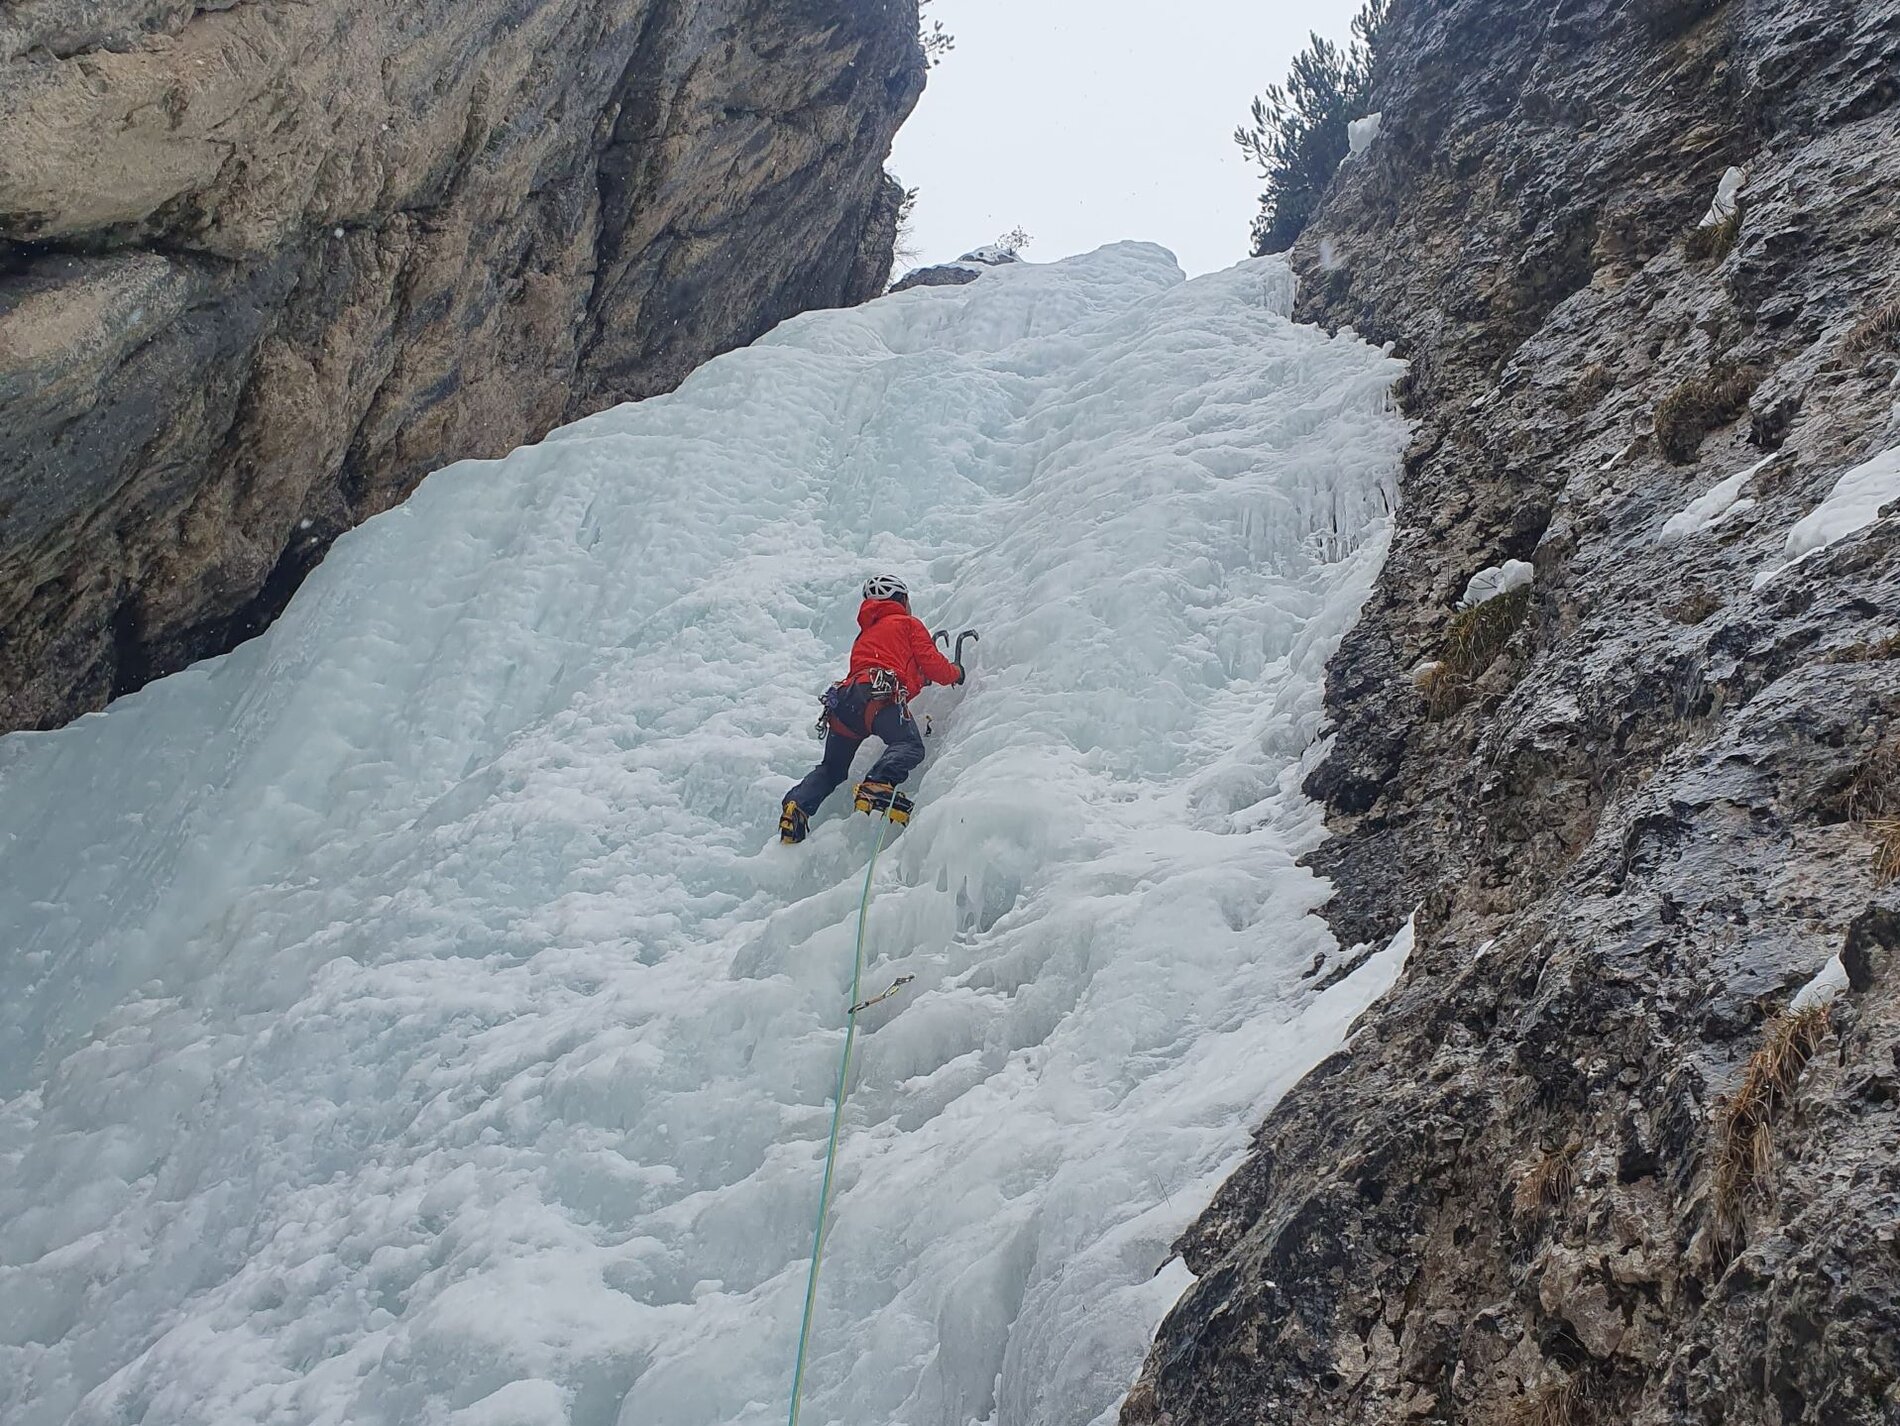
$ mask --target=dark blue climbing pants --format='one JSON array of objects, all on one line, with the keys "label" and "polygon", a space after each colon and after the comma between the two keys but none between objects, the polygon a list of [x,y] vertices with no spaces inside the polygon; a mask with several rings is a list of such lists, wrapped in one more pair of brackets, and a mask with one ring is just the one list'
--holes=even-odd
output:
[{"label": "dark blue climbing pants", "polygon": [[[900,786],[926,755],[923,736],[907,710],[889,703],[876,712],[869,731],[884,741],[885,750],[866,775],[866,779]],[[827,736],[822,761],[786,796],[810,816],[815,814],[824,800],[849,777],[851,764],[863,739],[840,733],[834,726]],[[857,685],[846,691],[839,719],[846,726],[862,726],[863,709],[871,699],[868,685]]]}]

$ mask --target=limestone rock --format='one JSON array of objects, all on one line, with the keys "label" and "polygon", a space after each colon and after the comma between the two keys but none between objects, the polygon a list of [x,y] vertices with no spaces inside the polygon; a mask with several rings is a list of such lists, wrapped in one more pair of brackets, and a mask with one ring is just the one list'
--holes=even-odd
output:
[{"label": "limestone rock", "polygon": [[975,281],[982,275],[982,269],[977,266],[958,262],[928,266],[911,270],[905,274],[892,285],[892,292],[901,292],[920,287],[932,287],[966,285]]},{"label": "limestone rock", "polygon": [[[1305,316],[1395,341],[1414,364],[1401,395],[1418,419],[1390,561],[1328,677],[1335,743],[1311,782],[1337,835],[1313,859],[1337,889],[1327,912],[1342,943],[1381,942],[1415,909],[1416,949],[1401,980],[1338,1055],[1274,1107],[1248,1160],[1178,1246],[1200,1279],[1164,1323],[1139,1387],[1142,1418],[1186,1425],[1531,1421],[1648,1426],[1893,1426],[1900,1416],[1900,895],[1891,875],[1900,806],[1900,523],[1891,512],[1755,589],[1841,474],[1900,442],[1900,242],[1900,0],[1634,5],[1588,0],[1533,11],[1501,0],[1394,0],[1371,106],[1384,115],[1378,140],[1343,168],[1295,255]],[[1517,559],[1535,566],[1529,606],[1455,699],[1429,703],[1409,672],[1445,655],[1456,604],[1473,573]],[[1736,1096],[1796,993],[1837,955],[1846,986],[1757,1139],[1732,1140]],[[1673,393],[1737,377],[1750,395],[1667,451],[1658,410]],[[1697,227],[1729,169],[1745,170],[1727,246]],[[1671,519],[1745,470],[1748,490],[1715,520]]]},{"label": "limestone rock", "polygon": [[672,388],[698,363],[807,308],[863,301],[885,285],[902,191],[881,170],[891,139],[925,82],[913,0],[870,6],[847,0],[309,0],[15,0],[0,16],[0,730],[54,724],[261,628],[337,534],[403,498],[425,473],[458,457],[495,456],[569,418]]},{"label": "limestone rock", "polygon": [[921,287],[964,285],[974,281],[988,269],[1021,262],[1019,255],[1011,249],[994,246],[985,246],[964,254],[954,262],[933,265],[911,270],[893,284],[891,291],[899,292]]}]

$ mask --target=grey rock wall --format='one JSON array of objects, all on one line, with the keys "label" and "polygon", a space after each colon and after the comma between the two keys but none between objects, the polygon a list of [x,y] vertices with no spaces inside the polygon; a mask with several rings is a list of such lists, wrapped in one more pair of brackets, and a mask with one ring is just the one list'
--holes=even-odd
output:
[{"label": "grey rock wall", "polygon": [[[1415,365],[1403,396],[1420,423],[1405,471],[1399,533],[1376,593],[1330,669],[1334,748],[1311,784],[1338,835],[1315,858],[1337,892],[1328,913],[1343,942],[1380,944],[1416,909],[1417,950],[1399,983],[1332,1058],[1266,1116],[1252,1155],[1178,1247],[1200,1279],[1165,1322],[1124,1424],[1439,1422],[1702,1426],[1891,1426],[1900,1420],[1900,891],[1900,509],[1757,588],[1798,521],[1858,462],[1900,443],[1900,4],[1892,0],[1748,0],[1689,4],[1396,0],[1376,97],[1383,133],[1342,171],[1296,255],[1306,316],[1396,340]],[[1452,656],[1454,603],[1472,573],[1508,557],[1535,563],[1533,597],[1495,655],[1452,684],[1419,687],[1413,669]],[[1711,530],[1665,540],[1668,517],[1751,466],[1746,500]],[[1785,1018],[1794,993],[1837,954],[1850,984],[1820,1023]],[[1730,164],[1748,173],[1733,244],[1696,227]]]},{"label": "grey rock wall", "polygon": [[883,290],[902,195],[881,164],[925,81],[914,0],[223,0],[18,0],[0,9],[0,729],[51,726],[258,630],[340,532],[402,499],[428,471],[458,457],[499,455],[568,418],[672,388],[696,365],[807,308],[855,303]]}]

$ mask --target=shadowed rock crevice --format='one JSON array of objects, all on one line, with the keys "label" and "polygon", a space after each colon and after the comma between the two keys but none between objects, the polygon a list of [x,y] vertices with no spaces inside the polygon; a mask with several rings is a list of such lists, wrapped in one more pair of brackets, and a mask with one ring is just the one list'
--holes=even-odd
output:
[{"label": "shadowed rock crevice", "polygon": [[176,0],[28,0],[0,15],[0,726],[48,727],[258,630],[337,535],[402,499],[426,473],[458,458],[496,456],[574,416],[672,388],[697,365],[805,309],[864,301],[887,281],[898,197],[880,165],[925,80],[914,4],[826,0],[425,0],[421,4],[198,5]]}]

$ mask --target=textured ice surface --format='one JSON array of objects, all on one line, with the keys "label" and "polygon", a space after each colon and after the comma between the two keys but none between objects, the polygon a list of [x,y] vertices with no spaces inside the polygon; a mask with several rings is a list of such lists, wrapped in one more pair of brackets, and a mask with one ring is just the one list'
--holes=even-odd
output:
[{"label": "textured ice surface", "polygon": [[504,460],[456,465],[342,541],[267,635],[56,732],[0,739],[0,1416],[12,1426],[66,1422],[705,1426],[782,1420],[848,981],[858,879],[873,833],[836,798],[802,849],[775,845],[777,796],[810,765],[815,692],[840,671],[864,574],[901,573],[932,626],[981,626],[970,685],[925,696],[935,724],[916,820],[886,855],[870,926],[872,991],[909,972],[916,985],[864,1017],[805,1422],[1080,1426],[1111,1412],[1186,1272],[1157,1268],[1275,1095],[1327,1051],[1394,971],[1390,955],[1320,996],[1306,973],[1335,948],[1312,910],[1325,890],[1293,860],[1321,831],[1297,784],[1314,755],[1323,662],[1362,601],[1383,551],[1403,428],[1386,395],[1400,365],[1360,342],[1289,324],[1290,276],[1271,258],[1186,284],[1161,249],[1129,245],[802,319],[696,373],[678,393],[590,418]]}]

